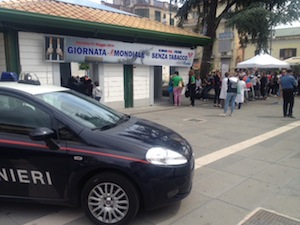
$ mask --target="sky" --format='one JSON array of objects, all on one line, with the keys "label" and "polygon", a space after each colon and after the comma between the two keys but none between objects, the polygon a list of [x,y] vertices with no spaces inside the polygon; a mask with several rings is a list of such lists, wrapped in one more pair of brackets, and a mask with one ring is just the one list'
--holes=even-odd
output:
[{"label": "sky", "polygon": [[296,27],[300,27],[300,21],[296,21],[291,24],[281,25],[274,27],[277,28],[283,28]]}]

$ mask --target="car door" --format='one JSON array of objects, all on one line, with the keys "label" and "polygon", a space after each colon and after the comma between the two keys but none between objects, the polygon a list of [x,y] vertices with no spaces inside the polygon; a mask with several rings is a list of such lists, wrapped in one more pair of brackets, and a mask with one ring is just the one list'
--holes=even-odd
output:
[{"label": "car door", "polygon": [[52,200],[65,199],[65,188],[67,184],[69,175],[69,165],[68,156],[63,147],[57,150],[50,150],[44,141],[32,141],[29,136],[30,131],[37,127],[47,127],[53,130],[53,117],[49,111],[27,97],[26,98],[12,93],[0,91],[0,147],[0,196],[5,197],[29,198],[36,199],[42,198]]}]

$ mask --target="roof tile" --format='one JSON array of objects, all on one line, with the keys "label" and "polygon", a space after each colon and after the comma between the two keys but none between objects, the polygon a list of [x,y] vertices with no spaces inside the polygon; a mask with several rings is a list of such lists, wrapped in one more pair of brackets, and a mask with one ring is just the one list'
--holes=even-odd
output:
[{"label": "roof tile", "polygon": [[119,25],[131,28],[148,30],[152,31],[183,35],[197,37],[205,37],[200,35],[193,32],[176,27],[162,24],[162,23],[145,18],[112,12],[99,9],[76,5],[68,3],[60,2],[53,0],[10,0],[6,1],[0,1],[0,8],[13,9],[13,10],[24,11],[32,13],[44,14],[54,16],[66,18],[71,19],[80,20],[111,25]]}]

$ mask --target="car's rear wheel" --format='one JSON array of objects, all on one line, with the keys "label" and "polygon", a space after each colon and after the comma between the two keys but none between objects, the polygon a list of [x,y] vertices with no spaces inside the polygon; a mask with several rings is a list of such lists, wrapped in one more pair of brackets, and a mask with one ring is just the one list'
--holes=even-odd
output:
[{"label": "car's rear wheel", "polygon": [[136,189],[132,183],[127,179],[125,177],[115,173],[102,173],[104,174],[99,174],[93,177],[88,181],[84,187],[82,195],[82,204],[86,214],[94,223],[101,225],[106,225],[110,224],[117,225],[127,224],[127,223],[134,218],[139,208],[139,198]]}]

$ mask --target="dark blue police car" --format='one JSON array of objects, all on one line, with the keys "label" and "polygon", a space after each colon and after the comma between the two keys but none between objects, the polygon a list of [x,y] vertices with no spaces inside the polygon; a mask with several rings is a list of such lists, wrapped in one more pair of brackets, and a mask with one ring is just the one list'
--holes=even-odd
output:
[{"label": "dark blue police car", "polygon": [[81,205],[89,218],[96,224],[127,224],[136,214],[140,207],[147,209],[152,209],[166,205],[186,197],[191,192],[194,164],[193,153],[190,145],[185,139],[170,129],[149,121],[117,112],[101,104],[95,100],[63,87],[48,85],[41,85],[30,76],[26,79],[20,78],[19,82],[0,82],[0,199],[21,200],[74,206]]}]

